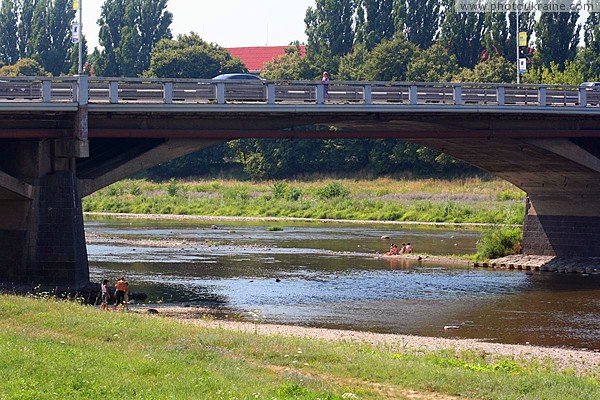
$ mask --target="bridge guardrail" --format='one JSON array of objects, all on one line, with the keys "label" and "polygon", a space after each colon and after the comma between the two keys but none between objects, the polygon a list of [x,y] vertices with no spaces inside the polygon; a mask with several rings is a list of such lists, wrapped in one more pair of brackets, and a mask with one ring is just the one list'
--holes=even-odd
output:
[{"label": "bridge guardrail", "polygon": [[225,104],[229,103],[304,104],[327,104],[430,105],[489,106],[600,107],[600,91],[577,86],[493,84],[477,83],[454,83],[434,82],[430,83],[330,81],[326,85],[319,81],[271,81],[179,79],[78,77],[0,77],[0,105],[13,102],[103,104]]}]

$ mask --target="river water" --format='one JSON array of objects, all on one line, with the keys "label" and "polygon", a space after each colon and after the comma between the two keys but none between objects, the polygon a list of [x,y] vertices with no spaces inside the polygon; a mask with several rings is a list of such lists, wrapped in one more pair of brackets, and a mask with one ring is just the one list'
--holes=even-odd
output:
[{"label": "river water", "polygon": [[[391,243],[412,242],[416,252],[441,255],[473,253],[480,233],[476,230],[407,227],[394,225],[360,225],[301,223],[280,223],[284,231],[269,231],[268,225],[257,223],[225,222],[215,223],[167,221],[92,220],[86,222],[87,235],[101,238],[88,245],[91,278],[97,282],[106,277],[114,281],[120,275],[125,275],[130,283],[130,290],[148,293],[148,303],[168,303],[208,306],[228,313],[266,322],[442,337],[477,338],[495,342],[600,349],[600,277],[516,271],[474,269],[464,264],[424,264],[415,261],[377,259],[376,254],[386,252]],[[457,330],[445,330],[444,326],[458,326]]]}]

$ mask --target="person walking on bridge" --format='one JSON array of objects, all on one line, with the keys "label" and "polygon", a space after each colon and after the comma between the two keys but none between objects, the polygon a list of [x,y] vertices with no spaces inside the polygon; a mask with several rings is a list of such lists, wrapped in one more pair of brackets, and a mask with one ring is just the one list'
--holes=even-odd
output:
[{"label": "person walking on bridge", "polygon": [[324,92],[324,98],[327,102],[330,98],[329,91],[329,83],[330,79],[327,71],[326,71],[324,72],[323,73],[322,80]]}]

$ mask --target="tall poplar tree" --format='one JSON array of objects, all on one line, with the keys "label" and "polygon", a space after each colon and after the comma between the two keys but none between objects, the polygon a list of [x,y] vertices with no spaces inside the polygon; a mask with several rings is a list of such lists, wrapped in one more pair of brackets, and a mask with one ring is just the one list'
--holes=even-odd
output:
[{"label": "tall poplar tree", "polygon": [[577,53],[577,47],[579,43],[581,26],[578,22],[579,16],[579,12],[573,12],[569,13],[542,13],[535,27],[536,43],[536,52],[534,58],[537,64],[548,68],[552,62],[556,63],[562,71],[566,61],[573,61]]},{"label": "tall poplar tree", "polygon": [[481,59],[484,47],[483,47],[485,27],[485,14],[481,13],[459,13],[454,10],[454,0],[443,0],[444,13],[443,11],[440,38],[440,42],[446,49],[456,56],[460,67],[473,68]]},{"label": "tall poplar tree", "polygon": [[311,55],[320,55],[336,57],[345,55],[352,49],[354,38],[354,19],[356,8],[356,0],[316,0],[315,8],[309,7],[307,10],[305,20],[308,45]]},{"label": "tall poplar tree", "polygon": [[34,53],[31,44],[31,40],[33,29],[34,13],[37,3],[44,0],[18,0],[19,17],[18,26],[18,35],[19,39],[18,44],[19,56],[20,58],[31,57]]},{"label": "tall poplar tree", "polygon": [[585,48],[578,54],[577,58],[578,64],[582,69],[586,80],[596,80],[600,79],[600,14],[596,13],[590,13],[584,26],[584,32]]},{"label": "tall poplar tree", "polygon": [[364,26],[364,40],[368,50],[372,49],[377,45],[384,40],[388,40],[392,38],[395,32],[393,9],[395,0],[360,0],[360,4],[361,8],[366,14]]},{"label": "tall poplar tree", "polygon": [[442,8],[440,0],[395,0],[393,7],[393,17],[395,21],[395,32],[404,32],[407,39],[421,48],[425,49],[433,45],[438,33]]},{"label": "tall poplar tree", "polygon": [[17,62],[19,58],[18,45],[18,33],[17,29],[18,25],[17,3],[13,0],[3,0],[0,9],[0,60],[5,64],[11,65]]},{"label": "tall poplar tree", "polygon": [[509,47],[511,34],[509,30],[509,25],[506,13],[485,13],[485,24],[484,43],[483,43],[487,58],[496,57],[502,57],[507,58],[511,54],[515,55],[516,47]]},{"label": "tall poplar tree", "polygon": [[68,61],[73,45],[71,41],[71,23],[74,19],[75,13],[72,8],[72,4],[71,0],[37,0],[33,13],[31,36],[28,46],[27,52],[41,64],[47,71],[56,76],[68,72],[70,67]]},{"label": "tall poplar tree", "polygon": [[98,23],[100,25],[99,42],[103,49],[94,51],[95,69],[99,75],[112,76],[139,76],[150,66],[150,54],[158,42],[164,38],[168,39],[172,37],[170,27],[173,17],[171,13],[166,10],[168,0],[105,0]]}]

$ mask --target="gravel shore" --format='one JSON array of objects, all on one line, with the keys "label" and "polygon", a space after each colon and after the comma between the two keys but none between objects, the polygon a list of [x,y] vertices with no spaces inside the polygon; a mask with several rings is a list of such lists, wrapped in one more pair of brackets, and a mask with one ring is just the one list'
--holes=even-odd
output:
[{"label": "gravel shore", "polygon": [[[578,374],[600,377],[600,352],[549,347],[492,343],[469,339],[455,339],[439,338],[394,334],[386,334],[366,332],[305,327],[224,320],[218,320],[204,317],[212,314],[210,309],[199,307],[153,307],[160,315],[177,319],[185,323],[210,328],[216,328],[239,332],[272,336],[297,337],[331,341],[367,343],[377,346],[384,346],[394,349],[417,352],[430,351],[453,350],[458,353],[469,350],[484,353],[488,359],[493,360],[499,357],[508,357],[529,362],[550,363],[559,370],[573,370]],[[149,307],[139,307],[131,308],[137,313],[148,313]]]}]

